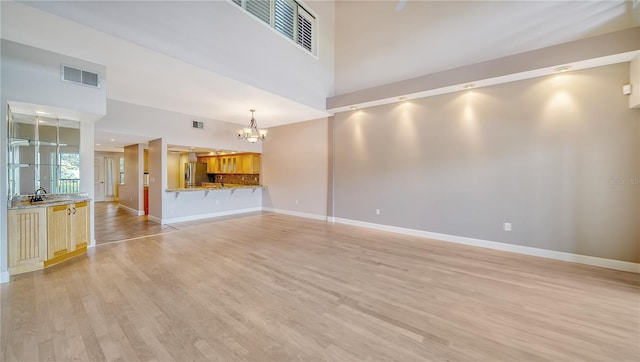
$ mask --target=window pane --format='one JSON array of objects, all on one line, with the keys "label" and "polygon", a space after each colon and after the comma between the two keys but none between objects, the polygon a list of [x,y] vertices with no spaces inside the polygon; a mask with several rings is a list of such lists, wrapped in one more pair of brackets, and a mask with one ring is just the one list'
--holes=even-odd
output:
[{"label": "window pane", "polygon": [[60,178],[58,184],[58,193],[79,193],[79,179],[80,157],[79,153],[60,153]]},{"label": "window pane", "polygon": [[312,41],[313,27],[313,23],[315,19],[303,9],[300,7],[298,7],[298,20],[297,39],[297,43],[309,51],[313,51],[312,48],[313,43]]},{"label": "window pane", "polygon": [[270,0],[246,0],[246,10],[268,24],[270,24]]},{"label": "window pane", "polygon": [[294,7],[295,3],[287,0],[275,0],[274,28],[279,32],[292,39],[294,38]]}]

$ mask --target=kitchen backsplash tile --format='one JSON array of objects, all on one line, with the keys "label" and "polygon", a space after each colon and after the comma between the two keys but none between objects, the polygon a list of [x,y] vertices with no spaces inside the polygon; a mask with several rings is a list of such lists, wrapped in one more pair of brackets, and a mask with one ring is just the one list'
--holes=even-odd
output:
[{"label": "kitchen backsplash tile", "polygon": [[216,174],[214,182],[219,183],[231,184],[248,185],[260,185],[260,175],[256,174]]}]

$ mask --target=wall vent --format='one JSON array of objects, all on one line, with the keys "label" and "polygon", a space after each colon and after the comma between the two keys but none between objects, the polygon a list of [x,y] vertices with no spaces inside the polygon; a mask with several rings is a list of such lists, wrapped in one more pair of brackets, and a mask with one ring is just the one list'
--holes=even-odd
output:
[{"label": "wall vent", "polygon": [[204,126],[203,122],[199,121],[192,120],[192,128],[203,129],[204,127]]},{"label": "wall vent", "polygon": [[88,86],[96,88],[100,88],[99,74],[71,66],[61,64],[61,80],[74,83]]}]

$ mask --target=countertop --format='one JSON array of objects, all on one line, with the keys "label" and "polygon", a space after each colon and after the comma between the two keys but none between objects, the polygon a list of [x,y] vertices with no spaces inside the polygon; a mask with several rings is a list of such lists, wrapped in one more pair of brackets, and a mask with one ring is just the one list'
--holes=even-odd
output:
[{"label": "countertop", "polygon": [[201,186],[197,186],[185,188],[178,188],[166,189],[165,192],[183,192],[206,191],[226,190],[245,189],[249,189],[262,188],[262,185],[252,185],[230,184],[225,184],[223,187],[221,184],[213,183],[205,183],[208,185]]},{"label": "countertop", "polygon": [[22,195],[13,197],[8,204],[8,210],[26,209],[33,208],[57,206],[67,204],[87,201],[91,201],[87,194],[64,194],[48,195],[42,195],[43,201],[34,202],[30,202],[31,195]]}]

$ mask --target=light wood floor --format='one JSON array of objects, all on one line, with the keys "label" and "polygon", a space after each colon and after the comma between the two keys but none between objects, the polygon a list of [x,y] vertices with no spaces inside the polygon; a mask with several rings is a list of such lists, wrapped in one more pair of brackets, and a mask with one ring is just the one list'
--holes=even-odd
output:
[{"label": "light wood floor", "polygon": [[2,361],[63,360],[144,360],[355,361],[363,360],[568,361],[638,361],[640,357],[640,283],[638,275],[616,271],[441,242],[267,213],[187,225],[174,232],[128,242],[99,245],[87,255],[45,270],[16,277],[1,286],[1,339]]},{"label": "light wood floor", "polygon": [[138,216],[133,214],[119,206],[117,202],[95,202],[95,234],[96,244],[130,239],[153,235],[178,230],[170,225],[164,225],[148,220],[148,216]]}]

